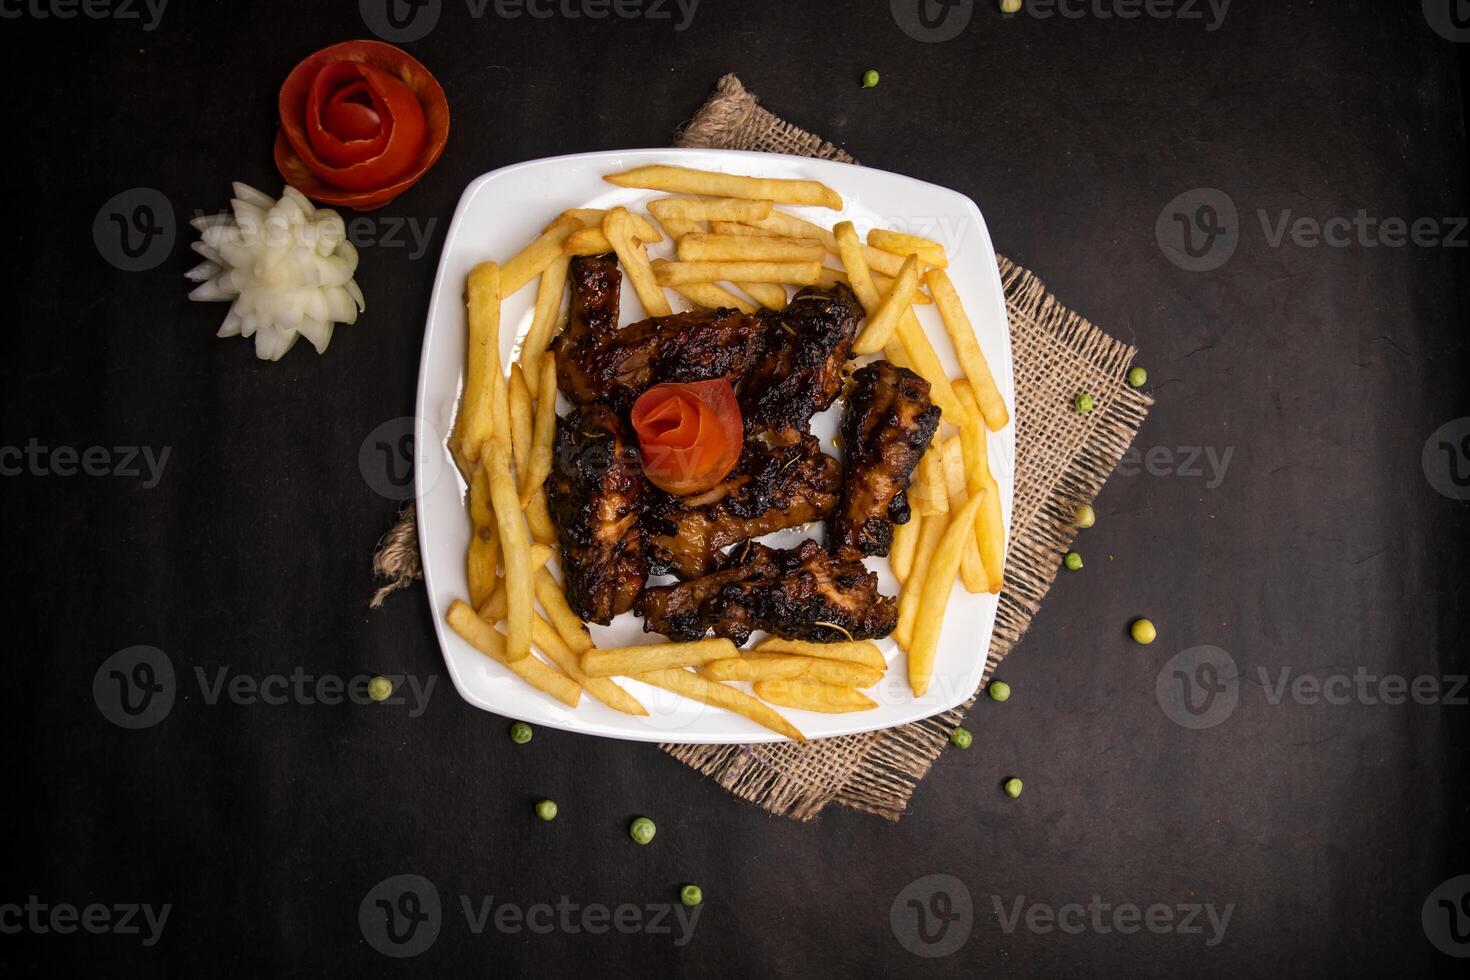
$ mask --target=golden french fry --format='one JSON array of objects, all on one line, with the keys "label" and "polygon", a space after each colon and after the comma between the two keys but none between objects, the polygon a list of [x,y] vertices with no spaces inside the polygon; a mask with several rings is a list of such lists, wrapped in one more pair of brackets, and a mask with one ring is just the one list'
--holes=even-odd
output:
[{"label": "golden french fry", "polygon": [[812,239],[799,239],[776,236],[749,237],[721,235],[697,232],[685,235],[678,240],[677,255],[681,261],[738,261],[823,262],[826,253],[822,243]]},{"label": "golden french fry", "polygon": [[571,215],[561,215],[546,230],[503,266],[501,273],[501,297],[509,297],[545,270],[554,261],[563,255],[562,247],[567,237],[583,227],[582,221]]},{"label": "golden french fry", "polygon": [[499,343],[500,269],[494,262],[485,262],[476,266],[469,275],[466,290],[467,322],[467,349],[464,390],[451,446],[464,463],[473,464],[480,459],[482,445],[499,431],[501,424],[508,424],[508,393],[504,402],[500,401],[504,377],[501,364]]},{"label": "golden french fry", "polygon": [[558,535],[556,526],[551,517],[544,482],[539,488],[533,491],[523,512],[533,541],[540,544],[553,545],[557,543]]},{"label": "golden french fry", "polygon": [[492,440],[486,447],[490,491],[499,531],[508,598],[507,615],[508,642],[506,656],[513,661],[529,656],[531,639],[532,590],[530,564],[530,543],[510,468],[510,449],[498,440]]},{"label": "golden french fry", "polygon": [[671,668],[638,674],[633,679],[674,692],[709,705],[733,711],[765,727],[796,741],[805,741],[805,736],[776,711],[757,699],[737,689],[713,681],[682,668]]},{"label": "golden french fry", "polygon": [[956,515],[938,545],[925,578],[913,632],[913,641],[908,650],[909,683],[916,696],[921,698],[927,691],[932,677],[934,660],[945,612],[966,543],[973,540],[972,529],[984,498],[972,497]]},{"label": "golden french fry", "polygon": [[975,335],[974,330],[950,278],[943,269],[931,269],[925,276],[961,366],[971,385],[973,394],[987,427],[993,431],[1001,430],[1009,421],[1009,413]]},{"label": "golden french fry", "polygon": [[630,715],[641,716],[647,715],[647,711],[639,701],[609,678],[603,677],[594,678],[586,676],[581,670],[578,655],[567,646],[555,629],[539,615],[534,615],[532,623],[534,643],[547,657],[589,693],[613,709]]},{"label": "golden french fry", "polygon": [[881,305],[881,296],[874,283],[852,221],[842,221],[834,227],[833,234],[835,249],[846,271],[847,280],[868,316],[874,314]]},{"label": "golden french fry", "polygon": [[[884,671],[867,665],[849,661],[809,657],[778,653],[769,653],[759,650],[744,651],[740,659],[757,663],[765,661],[796,662],[802,666],[801,678],[817,682],[857,688],[866,688],[875,685],[882,679]],[[781,676],[786,676],[786,668],[777,668]],[[765,679],[758,677],[751,679]]]},{"label": "golden french fry", "polygon": [[519,363],[512,361],[508,386],[512,456],[517,476],[524,476],[527,472],[532,445],[533,411],[530,392],[523,369]]},{"label": "golden french fry", "polygon": [[649,212],[668,228],[668,221],[679,221],[688,222],[714,220],[737,222],[763,219],[771,213],[772,201],[729,198],[712,200],[696,198],[669,197],[652,200],[647,205]]},{"label": "golden french fry", "polygon": [[574,256],[597,255],[613,252],[613,247],[600,227],[595,228],[585,228],[575,232],[567,238],[562,247],[563,254],[569,258]]},{"label": "golden french fry", "polygon": [[[744,223],[767,234],[804,238],[814,238],[822,242],[830,254],[840,255],[833,232],[813,223],[784,212],[774,210],[767,218]],[[869,269],[890,277],[897,276],[902,266],[903,257],[859,244],[866,265]]]},{"label": "golden french fry", "polygon": [[762,306],[771,309],[779,310],[784,309],[788,302],[785,286],[766,283],[736,282],[735,285]]},{"label": "golden french fry", "polygon": [[941,539],[949,525],[949,517],[947,512],[924,517],[915,554],[914,564],[908,581],[904,583],[899,602],[899,619],[894,634],[896,641],[906,650],[910,648],[924,583],[931,568],[934,555]]},{"label": "golden french fry", "polygon": [[926,517],[947,513],[949,509],[947,491],[940,447],[932,442],[916,468],[916,475],[908,491],[911,508],[917,514]]},{"label": "golden french fry", "polygon": [[476,465],[469,487],[469,510],[471,521],[471,538],[467,553],[467,578],[471,604],[478,608],[495,590],[499,557],[499,534],[491,504],[488,474],[484,464]]},{"label": "golden french fry", "polygon": [[852,688],[820,683],[812,681],[775,679],[757,681],[752,685],[756,695],[767,702],[793,708],[829,713],[840,713],[869,710],[877,707],[877,703]]},{"label": "golden french fry", "polygon": [[741,261],[719,262],[675,262],[660,260],[652,264],[659,284],[675,287],[688,283],[707,283],[721,281],[807,285],[815,283],[820,275],[820,264],[815,262],[747,262]]},{"label": "golden french fry", "polygon": [[930,396],[932,402],[940,407],[946,421],[956,423],[961,415],[961,409],[954,393],[952,385],[933,347],[911,308],[905,310],[900,319],[897,330],[898,338],[911,363],[910,368],[928,381],[931,387]]},{"label": "golden french fry", "polygon": [[911,506],[911,517],[906,523],[895,525],[890,552],[890,564],[895,576],[901,584],[907,581],[911,573],[918,539],[923,517]]},{"label": "golden french fry", "polygon": [[704,663],[699,669],[700,674],[714,681],[751,681],[775,678],[796,678],[805,674],[807,658],[785,656],[757,659],[746,656],[738,656]]},{"label": "golden french fry", "polygon": [[593,642],[582,620],[570,607],[561,586],[549,572],[542,568],[534,576],[535,594],[543,609],[567,646],[580,656],[593,648]]},{"label": "golden french fry", "polygon": [[979,553],[987,574],[990,592],[997,595],[1004,586],[1004,569],[1006,542],[1002,504],[999,487],[989,467],[986,431],[979,423],[979,416],[972,389],[964,380],[956,383],[956,392],[971,421],[960,428],[961,447],[964,454],[968,482],[973,493],[983,489],[984,501],[976,521],[975,532]]},{"label": "golden french fry", "polygon": [[542,377],[538,385],[543,393],[537,400],[528,466],[524,472],[520,493],[521,509],[526,509],[535,493],[542,488],[551,470],[553,446],[557,419],[556,410],[557,389],[555,356],[548,351],[541,360]]},{"label": "golden french fry", "polygon": [[620,206],[609,211],[603,225],[603,230],[614,249],[645,310],[650,317],[670,315],[672,311],[659,283],[655,278],[642,244],[637,241],[632,232],[630,214]]},{"label": "golden french fry", "polygon": [[569,677],[535,657],[527,656],[514,661],[508,658],[506,637],[483,620],[466,603],[456,600],[450,606],[446,618],[451,627],[463,638],[483,654],[503,664],[536,688],[575,708],[580,701],[581,687]]},{"label": "golden french fry", "polygon": [[615,174],[605,175],[604,179],[619,186],[659,190],[679,194],[689,194],[826,207],[836,210],[843,208],[842,197],[819,181],[757,178],[673,166],[655,165],[635,168]]},{"label": "golden french fry", "polygon": [[864,665],[880,671],[886,670],[887,664],[877,646],[870,641],[853,641],[826,643],[783,639],[778,637],[768,637],[757,645],[752,653],[776,653],[851,662]]},{"label": "golden french fry", "polygon": [[713,660],[738,656],[738,651],[729,640],[716,638],[679,643],[660,643],[651,645],[589,650],[582,655],[582,668],[588,676],[634,675],[646,672],[701,664]]},{"label": "golden french fry", "polygon": [[[477,609],[477,614],[493,625],[506,619],[508,600],[504,577],[496,577],[495,587],[489,598]],[[542,569],[552,555],[552,549],[538,544],[531,547],[531,567],[533,575]]]},{"label": "golden french fry", "polygon": [[859,355],[870,354],[882,349],[890,342],[903,316],[910,313],[912,298],[918,285],[917,259],[910,255],[905,261],[891,291],[875,311],[868,316],[866,325],[854,344],[854,353]]},{"label": "golden french fry", "polygon": [[659,218],[660,222],[671,237],[677,240],[691,234],[704,233],[708,223],[700,221],[684,220],[672,218]]},{"label": "golden french fry", "polygon": [[870,229],[866,243],[871,247],[900,256],[915,256],[920,260],[932,266],[947,268],[948,262],[946,251],[942,245],[929,239],[879,228]]},{"label": "golden french fry", "polygon": [[732,308],[748,314],[756,312],[755,306],[713,283],[686,283],[672,289],[684,296],[697,306],[709,309]]},{"label": "golden french fry", "polygon": [[[663,235],[645,218],[636,212],[628,212],[633,229],[633,234],[639,241],[649,244],[662,241]],[[607,213],[605,209],[575,208],[563,212],[563,216],[571,216],[588,228],[600,231]],[[612,251],[611,246],[603,249],[601,254]]]},{"label": "golden french fry", "polygon": [[562,300],[565,295],[570,257],[564,256],[553,261],[542,273],[538,288],[531,326],[526,335],[520,355],[520,361],[526,373],[525,379],[533,396],[540,397],[541,362],[560,317]]},{"label": "golden french fry", "polygon": [[[955,436],[943,442],[941,455],[945,472],[950,512],[956,514],[964,508],[966,502],[973,494],[970,489],[962,453],[961,437]],[[989,579],[981,560],[975,535],[971,536],[961,555],[960,576],[967,593],[989,592]],[[982,486],[973,493],[985,494],[985,490]]]},{"label": "golden french fry", "polygon": [[[820,288],[830,290],[839,282],[850,285],[848,277],[845,271],[824,266],[817,284]],[[875,272],[870,269],[871,279],[879,294],[886,295],[891,291],[895,279]],[[917,305],[925,305],[933,302],[929,296],[921,288],[916,290],[913,296],[913,302]]]}]

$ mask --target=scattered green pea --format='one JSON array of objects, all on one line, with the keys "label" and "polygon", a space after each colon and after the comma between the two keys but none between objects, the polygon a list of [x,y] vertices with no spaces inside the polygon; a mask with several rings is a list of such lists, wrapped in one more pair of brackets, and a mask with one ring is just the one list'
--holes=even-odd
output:
[{"label": "scattered green pea", "polygon": [[1011,689],[1008,683],[1001,681],[991,681],[987,687],[988,696],[994,701],[1001,702],[1008,700],[1011,695]]},{"label": "scattered green pea", "polygon": [[1019,12],[1022,5],[1022,0],[1000,0],[1000,9],[1003,13],[1012,14]]},{"label": "scattered green pea", "polygon": [[1131,625],[1130,632],[1132,639],[1139,644],[1146,645],[1151,644],[1157,637],[1157,629],[1151,621],[1145,618],[1140,618]]},{"label": "scattered green pea", "polygon": [[876,70],[870,69],[862,75],[862,87],[866,89],[874,88],[879,84],[880,76]]},{"label": "scattered green pea", "polygon": [[1018,798],[1021,794],[1023,786],[1022,780],[1018,778],[1012,777],[1005,781],[1003,785],[1004,792],[1011,798]]},{"label": "scattered green pea", "polygon": [[542,800],[535,805],[535,813],[541,820],[549,822],[555,819],[558,813],[558,806],[554,801],[548,800]]},{"label": "scattered green pea", "polygon": [[1096,515],[1092,506],[1088,504],[1084,504],[1077,509],[1076,514],[1076,526],[1080,529],[1087,529],[1093,527],[1096,522]]},{"label": "scattered green pea", "polygon": [[1127,383],[1134,388],[1141,388],[1147,381],[1147,371],[1140,366],[1134,366],[1128,372],[1126,376]]},{"label": "scattered green pea", "polygon": [[701,904],[703,899],[701,886],[693,884],[687,884],[682,887],[680,891],[680,898],[683,905],[691,907]]},{"label": "scattered green pea", "polygon": [[1094,409],[1094,400],[1092,394],[1083,392],[1076,395],[1074,399],[1073,406],[1076,411],[1082,414],[1088,414]]},{"label": "scattered green pea", "polygon": [[957,727],[950,733],[950,742],[956,747],[962,750],[966,750],[970,748],[973,742],[973,737],[971,732],[967,729],[963,727]]},{"label": "scattered green pea", "polygon": [[516,722],[509,728],[509,734],[512,741],[517,744],[525,744],[532,740],[533,736],[533,729],[529,724],[522,722]]},{"label": "scattered green pea", "polygon": [[1072,551],[1066,554],[1064,558],[1064,565],[1068,570],[1075,571],[1079,570],[1083,568],[1083,561],[1079,553]]},{"label": "scattered green pea", "polygon": [[393,691],[393,684],[388,678],[381,676],[375,676],[368,683],[368,695],[374,702],[382,702],[388,699]]},{"label": "scattered green pea", "polygon": [[644,817],[638,817],[630,824],[629,831],[630,836],[637,844],[644,845],[649,844],[656,834],[656,826],[651,819]]}]

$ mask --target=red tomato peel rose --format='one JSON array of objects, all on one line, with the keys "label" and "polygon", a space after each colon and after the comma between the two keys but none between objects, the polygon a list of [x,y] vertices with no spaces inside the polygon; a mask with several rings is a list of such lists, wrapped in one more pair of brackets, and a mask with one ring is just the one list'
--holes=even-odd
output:
[{"label": "red tomato peel rose", "polygon": [[281,120],[274,151],[277,167],[286,181],[316,201],[366,210],[381,207],[417,182],[441,155],[450,129],[448,107],[442,88],[422,64],[394,46],[374,41],[350,41],[324,48],[297,64],[283,84],[277,101]]},{"label": "red tomato peel rose", "polygon": [[639,440],[643,470],[651,482],[667,492],[681,496],[703,492],[720,483],[738,463],[743,444],[743,423],[732,385],[724,378],[694,383],[671,383],[658,385],[641,394],[633,407],[631,420]]}]

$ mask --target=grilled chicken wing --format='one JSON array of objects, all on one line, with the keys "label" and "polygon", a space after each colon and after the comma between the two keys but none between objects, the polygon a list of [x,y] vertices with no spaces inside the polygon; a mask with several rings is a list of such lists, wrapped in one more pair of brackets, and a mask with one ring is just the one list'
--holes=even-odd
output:
[{"label": "grilled chicken wing", "polygon": [[740,403],[747,437],[759,437],[773,445],[791,445],[807,434],[810,417],[830,407],[841,390],[844,364],[850,359],[862,310],[850,288],[840,282],[830,292],[810,287],[798,291],[784,311],[761,311],[766,325],[765,349],[751,368],[740,394]]},{"label": "grilled chicken wing", "polygon": [[834,553],[850,555],[887,555],[891,547],[894,523],[906,523],[910,517],[906,492],[913,470],[933,439],[940,420],[940,409],[930,403],[929,383],[913,372],[881,359],[856,371],[841,429],[846,459],[842,498],[834,517],[829,519],[828,546]]},{"label": "grilled chicken wing", "polygon": [[556,356],[558,387],[575,404],[586,404],[597,401],[601,388],[598,352],[616,334],[620,307],[621,276],[614,253],[573,257],[568,273],[571,284],[571,298],[567,325],[547,346]]},{"label": "grilled chicken wing", "polygon": [[618,415],[603,405],[586,406],[558,420],[553,470],[548,483],[550,508],[559,532],[562,567],[568,604],[585,620],[605,625],[615,616],[632,608],[647,578],[644,535],[637,523],[646,486],[636,446],[631,442]]},{"label": "grilled chicken wing", "polygon": [[716,487],[696,497],[679,498],[653,489],[643,524],[648,531],[649,567],[654,574],[672,572],[684,581],[712,573],[723,557],[720,549],[739,542],[823,518],[836,507],[842,478],[839,461],[821,452],[817,438],[808,435],[795,445],[767,450],[747,443],[736,469]]},{"label": "grilled chicken wing", "polygon": [[703,578],[681,584],[645,589],[636,607],[645,620],[645,630],[664,634],[676,640],[694,640],[711,631],[742,645],[754,630],[765,630],[784,638],[823,642],[888,636],[898,623],[895,599],[877,593],[877,575],[867,570],[860,560],[834,557],[809,539],[793,550],[776,550],[754,543],[745,546],[734,564]]}]

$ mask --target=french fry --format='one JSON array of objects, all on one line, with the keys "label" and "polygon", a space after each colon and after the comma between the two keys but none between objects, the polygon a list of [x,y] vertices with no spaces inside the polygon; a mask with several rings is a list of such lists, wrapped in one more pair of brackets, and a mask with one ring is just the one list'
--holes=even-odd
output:
[{"label": "french fry", "polygon": [[553,446],[557,419],[556,410],[557,385],[555,356],[548,351],[541,360],[542,377],[538,385],[543,393],[537,400],[528,466],[524,472],[520,492],[520,503],[523,510],[527,508],[536,492],[542,488],[551,470]]},{"label": "french fry", "polygon": [[788,657],[784,656],[755,659],[745,655],[708,662],[699,668],[700,674],[714,681],[751,681],[776,678],[800,678],[806,671],[806,662],[811,658]]},{"label": "french fry", "polygon": [[915,509],[911,508],[911,518],[904,524],[895,525],[890,552],[890,564],[895,575],[901,584],[907,581],[912,570],[916,547],[923,518]]},{"label": "french fry", "polygon": [[[634,237],[643,243],[650,244],[662,241],[663,236],[652,223],[636,212],[629,212],[629,218],[632,223]],[[574,208],[563,212],[563,216],[571,216],[588,228],[600,230],[607,213],[606,209]],[[613,251],[610,246],[602,250],[603,253]]]},{"label": "french fry", "polygon": [[781,285],[765,283],[738,282],[734,284],[762,306],[771,309],[779,310],[784,309],[788,302],[788,298],[785,287]]},{"label": "french fry", "polygon": [[[850,285],[847,274],[842,270],[824,266],[817,284],[820,288],[831,290],[838,282]],[[895,279],[870,270],[872,281],[880,295],[888,295]],[[913,302],[917,305],[926,305],[934,302],[921,288],[916,290],[913,296]]]},{"label": "french fry", "polygon": [[652,265],[659,284],[674,287],[687,283],[707,283],[721,281],[807,285],[815,284],[820,275],[820,264],[815,262],[758,262],[754,261],[706,262],[673,262],[660,260]]},{"label": "french fry", "polygon": [[974,330],[951,280],[943,269],[930,269],[925,277],[962,368],[969,381],[980,412],[988,428],[993,431],[1001,430],[1009,421],[1009,414],[977,339]]},{"label": "french fry", "polygon": [[537,543],[547,545],[554,545],[558,539],[557,528],[551,518],[544,484],[533,492],[523,512],[530,531],[531,539]]},{"label": "french fry", "polygon": [[549,572],[544,569],[535,572],[534,587],[536,596],[546,614],[567,646],[580,656],[593,648],[593,642],[582,620],[570,607],[561,586]]},{"label": "french fry", "polygon": [[946,251],[941,244],[925,238],[878,228],[872,228],[867,237],[867,244],[871,247],[903,257],[912,255],[932,266],[947,268],[948,262]]},{"label": "french fry", "polygon": [[889,343],[898,327],[901,318],[910,314],[912,299],[918,285],[917,259],[910,255],[905,261],[891,291],[868,318],[863,330],[854,344],[854,353],[859,355],[870,354],[882,349]]},{"label": "french fry", "polygon": [[464,390],[451,445],[458,458],[471,465],[480,459],[482,445],[505,424],[508,436],[508,394],[503,402],[501,396],[504,381],[499,348],[500,270],[494,262],[486,262],[476,266],[469,275],[466,288],[467,318],[467,349]]},{"label": "french fry", "polygon": [[960,427],[961,447],[964,455],[968,482],[974,494],[979,489],[984,491],[984,502],[976,520],[975,531],[979,554],[986,571],[991,594],[998,594],[1004,586],[1004,569],[1006,542],[1000,489],[989,467],[986,433],[979,423],[973,392],[965,381],[956,384],[956,393],[971,418],[970,424]]},{"label": "french fry", "polygon": [[925,517],[947,513],[949,509],[947,491],[940,447],[936,443],[932,443],[916,467],[917,475],[909,490],[909,498],[913,511]]},{"label": "french fry", "polygon": [[603,224],[603,230],[612,245],[648,316],[667,316],[672,312],[667,299],[654,275],[643,247],[633,235],[629,213],[622,207],[609,210]]},{"label": "french fry", "polygon": [[741,691],[680,668],[673,668],[646,672],[632,678],[673,692],[709,705],[733,711],[767,728],[796,741],[805,741],[805,736],[776,711],[757,699]]},{"label": "french fry", "polygon": [[946,421],[954,422],[961,417],[961,409],[954,393],[952,385],[936,353],[911,308],[903,312],[897,328],[898,338],[911,363],[911,368],[929,382],[931,387],[930,395],[932,402],[940,407]]},{"label": "french fry", "polygon": [[817,206],[840,210],[843,206],[842,197],[819,181],[757,178],[663,165],[637,167],[617,174],[605,175],[604,179],[619,186],[659,190],[679,194],[689,194]]},{"label": "french fry", "polygon": [[755,313],[756,306],[738,297],[714,283],[686,283],[672,289],[684,296],[697,306],[707,309],[732,308],[748,314]]},{"label": "french fry", "polygon": [[949,525],[949,515],[943,513],[926,517],[922,523],[913,566],[909,579],[904,583],[899,600],[899,617],[894,636],[899,645],[907,650],[911,647],[913,632],[925,580],[932,566],[933,558],[941,539]]},{"label": "french fry", "polygon": [[[833,232],[813,223],[784,212],[774,210],[767,218],[744,223],[768,234],[802,238],[814,238],[822,242],[830,254],[839,255]],[[866,265],[870,269],[891,277],[897,276],[902,266],[903,258],[859,243]]]},{"label": "french fry", "polygon": [[471,538],[467,553],[467,579],[471,604],[477,608],[488,599],[495,589],[499,556],[499,533],[491,503],[488,473],[483,463],[475,467],[469,486],[469,510],[471,521]]},{"label": "french fry", "polygon": [[[884,671],[867,665],[849,661],[800,656],[752,650],[742,653],[741,660],[756,663],[767,661],[796,662],[804,667],[799,677],[818,682],[860,688],[870,687],[882,680]],[[783,674],[789,668],[780,668]]]},{"label": "french fry", "polygon": [[639,701],[608,677],[588,677],[581,670],[578,655],[567,646],[556,630],[539,615],[533,615],[532,626],[534,643],[547,657],[589,693],[613,709],[629,715],[644,716],[649,713]]},{"label": "french fry", "polygon": [[757,261],[780,262],[822,262],[827,254],[821,242],[811,239],[800,239],[775,236],[752,237],[720,235],[700,232],[687,234],[678,240],[677,257],[682,261]]},{"label": "french fry", "polygon": [[652,671],[696,665],[713,660],[738,656],[738,651],[729,640],[715,638],[679,643],[663,643],[641,646],[589,650],[582,654],[582,669],[589,676],[599,677],[619,675],[630,676]]},{"label": "french fry", "polygon": [[521,364],[512,361],[508,386],[512,456],[517,476],[527,474],[532,444],[533,422],[533,410],[530,391]]},{"label": "french fry", "polygon": [[[941,455],[945,472],[950,512],[955,515],[962,510],[966,502],[972,495],[986,493],[983,485],[971,491],[961,449],[961,437],[955,436],[943,442]],[[989,591],[989,580],[979,554],[976,537],[972,534],[961,556],[960,577],[967,592],[975,594]]]},{"label": "french fry", "polygon": [[985,497],[971,498],[957,514],[939,542],[924,581],[914,628],[912,644],[908,649],[908,665],[910,686],[916,697],[922,697],[928,690],[932,676],[935,655],[946,609],[966,543],[973,540],[973,526]]},{"label": "french fry", "polygon": [[[727,236],[754,237],[769,237],[765,232],[740,223],[724,221],[696,222],[677,222],[672,220],[664,222],[671,235],[680,239],[692,234],[700,234],[706,224]],[[788,301],[785,287],[777,284],[736,281],[735,285],[761,306],[772,309],[784,309]]]},{"label": "french fry", "polygon": [[570,235],[584,226],[575,216],[564,214],[551,223],[544,232],[504,265],[501,270],[500,295],[506,297],[512,295],[546,269],[554,261],[563,255],[562,248],[565,241]]},{"label": "french fry", "polygon": [[852,688],[826,684],[811,681],[777,679],[756,681],[752,687],[756,695],[767,702],[793,708],[829,713],[841,713],[869,710],[877,707],[877,703]]},{"label": "french fry", "polygon": [[526,381],[533,396],[540,397],[541,361],[559,320],[562,300],[566,290],[570,257],[564,256],[553,261],[542,273],[538,288],[531,326],[526,335],[520,355],[520,361],[526,373]]},{"label": "french fry", "polygon": [[568,237],[561,247],[566,257],[606,254],[615,250],[600,227],[579,229]]},{"label": "french fry", "polygon": [[573,708],[578,706],[582,688],[569,677],[535,657],[527,656],[514,661],[508,658],[506,637],[483,620],[465,603],[455,600],[449,608],[446,618],[452,629],[480,652],[506,666],[533,686]]},{"label": "french fry", "polygon": [[[504,577],[496,577],[493,594],[476,610],[479,616],[494,625],[506,619],[508,602]],[[542,569],[552,555],[552,548],[537,544],[531,547],[531,568],[533,576]]]},{"label": "french fry", "polygon": [[510,470],[510,449],[498,440],[492,440],[486,447],[490,491],[499,531],[507,591],[507,658],[513,661],[522,659],[530,654],[532,599],[530,545],[525,521],[520,510],[517,492]]},{"label": "french fry", "polygon": [[683,197],[671,197],[652,200],[647,205],[649,212],[667,227],[668,220],[692,222],[716,220],[738,222],[763,219],[771,213],[773,203],[769,200],[756,200],[729,198],[713,200]]},{"label": "french fry", "polygon": [[786,654],[824,659],[845,661],[860,664],[881,671],[886,670],[887,664],[875,643],[864,641],[855,641],[824,643],[783,639],[778,637],[769,637],[759,643],[751,653]]}]

